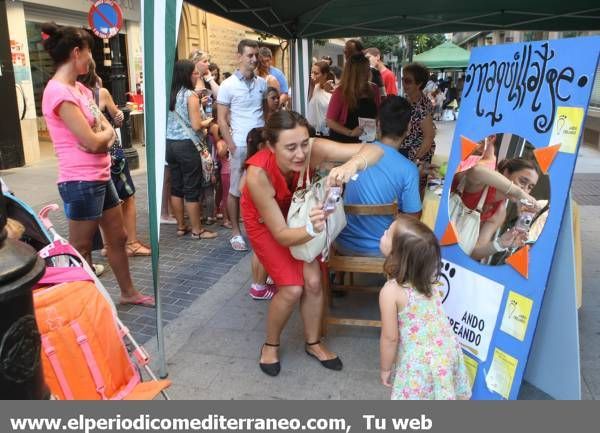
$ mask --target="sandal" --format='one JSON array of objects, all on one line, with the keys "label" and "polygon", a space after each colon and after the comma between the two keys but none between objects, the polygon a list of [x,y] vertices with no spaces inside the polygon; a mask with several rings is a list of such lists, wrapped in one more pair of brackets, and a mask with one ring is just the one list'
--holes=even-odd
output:
[{"label": "sandal", "polygon": [[312,346],[320,344],[320,340],[313,343],[306,343],[305,352],[310,356],[314,358],[320,362],[325,368],[338,371],[342,370],[343,365],[341,359],[336,356],[335,358],[324,360],[320,360],[316,355],[308,351],[308,346]]},{"label": "sandal", "polygon": [[139,292],[137,296],[129,300],[121,298],[119,302],[121,306],[122,305],[134,305],[148,307],[152,308],[155,307],[155,297],[147,295],[143,295],[143,294]]},{"label": "sandal", "polygon": [[259,357],[259,366],[262,371],[266,374],[273,377],[279,375],[281,368],[280,362],[278,361],[274,363],[261,363],[260,360],[264,346],[275,347],[279,347],[279,344],[273,344],[265,342],[261,347]]},{"label": "sandal", "polygon": [[176,233],[178,237],[181,237],[185,235],[191,231],[191,229],[190,228],[186,226],[187,227],[181,228],[179,226]]},{"label": "sandal", "polygon": [[217,237],[218,233],[214,232],[204,229],[203,229],[198,233],[191,232],[191,238],[195,240],[204,239],[213,239]]},{"label": "sandal", "polygon": [[140,241],[136,240],[137,241],[128,242],[126,245],[126,252],[128,256],[151,256],[151,249],[147,246],[141,243]]},{"label": "sandal", "polygon": [[233,236],[230,240],[230,244],[232,248],[236,251],[245,251],[249,250],[242,236],[240,235],[235,235],[237,236]]}]

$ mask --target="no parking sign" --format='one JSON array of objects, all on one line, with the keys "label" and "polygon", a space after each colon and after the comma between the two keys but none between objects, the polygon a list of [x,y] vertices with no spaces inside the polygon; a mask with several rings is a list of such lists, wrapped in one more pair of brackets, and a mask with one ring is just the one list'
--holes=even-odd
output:
[{"label": "no parking sign", "polygon": [[88,16],[88,22],[94,34],[99,38],[108,39],[118,34],[118,33],[122,26],[123,22],[122,11],[119,5],[113,0],[97,0],[91,7]]}]

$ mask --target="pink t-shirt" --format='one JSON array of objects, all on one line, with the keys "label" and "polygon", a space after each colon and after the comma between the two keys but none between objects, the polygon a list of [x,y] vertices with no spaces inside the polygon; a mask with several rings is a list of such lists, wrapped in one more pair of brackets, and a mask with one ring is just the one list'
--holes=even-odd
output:
[{"label": "pink t-shirt", "polygon": [[58,182],[73,181],[108,181],[110,177],[110,169],[111,159],[108,153],[97,154],[86,152],[80,149],[78,140],[59,116],[60,105],[64,102],[70,102],[79,107],[90,126],[94,127],[95,119],[92,109],[95,105],[92,92],[80,83],[76,82],[77,91],[54,79],[50,79],[44,91],[42,103],[42,109],[59,164],[59,173]]}]

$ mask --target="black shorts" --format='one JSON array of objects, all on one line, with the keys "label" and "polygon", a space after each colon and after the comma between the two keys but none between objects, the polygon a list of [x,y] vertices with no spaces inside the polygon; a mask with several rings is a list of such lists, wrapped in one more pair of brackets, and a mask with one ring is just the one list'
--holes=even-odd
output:
[{"label": "black shorts", "polygon": [[167,139],[166,146],[166,158],[171,174],[171,195],[183,198],[188,202],[198,202],[200,195],[200,189],[202,185],[202,163],[200,154],[191,140],[173,140]]}]

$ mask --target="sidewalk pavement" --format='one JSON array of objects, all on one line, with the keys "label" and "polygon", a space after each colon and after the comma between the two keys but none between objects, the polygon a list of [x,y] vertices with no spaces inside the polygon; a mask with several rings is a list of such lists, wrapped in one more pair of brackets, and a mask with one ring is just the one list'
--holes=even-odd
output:
[{"label": "sidewalk pavement", "polygon": [[[246,294],[250,285],[250,258],[248,253],[234,252],[227,243],[229,231],[220,227],[218,239],[197,241],[176,238],[174,226],[162,225],[161,230],[161,294],[164,304],[165,337],[169,377],[174,382],[169,394],[175,399],[389,399],[389,391],[379,384],[378,329],[331,326],[326,343],[344,360],[344,370],[340,372],[326,370],[304,352],[302,327],[298,312],[294,313],[283,334],[281,351],[282,373],[276,378],[267,377],[258,368],[259,348],[264,341],[265,323],[268,301],[254,301]],[[600,278],[600,246],[594,241],[600,234],[596,221],[600,218],[600,176],[593,166],[600,162],[600,153],[582,148],[585,157],[579,159],[577,171],[587,172],[574,178],[574,196],[585,198],[590,205],[581,206],[581,221],[583,245],[583,307],[579,310],[582,378],[582,398],[587,399],[600,399],[600,289],[593,282]],[[38,210],[45,204],[53,202],[61,203],[55,186],[56,160],[46,160],[34,166],[0,172],[18,196]],[[152,354],[156,365],[157,357],[153,308],[118,307],[120,317]],[[142,240],[148,240],[146,174],[143,167],[132,174],[137,187],[138,229]],[[135,285],[151,293],[151,272],[149,258],[133,258],[130,262]],[[334,309],[361,307],[371,318],[376,318],[377,304],[375,298],[356,298],[335,300]],[[447,154],[454,128],[454,122],[439,122],[437,140],[439,153]],[[524,382],[519,399],[544,399],[550,397]],[[109,269],[101,279],[115,300],[119,292],[112,274]],[[52,218],[61,234],[68,234],[62,211]],[[143,163],[145,148],[138,148]],[[95,257],[95,261],[104,263],[106,259]]]}]

